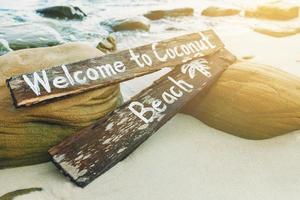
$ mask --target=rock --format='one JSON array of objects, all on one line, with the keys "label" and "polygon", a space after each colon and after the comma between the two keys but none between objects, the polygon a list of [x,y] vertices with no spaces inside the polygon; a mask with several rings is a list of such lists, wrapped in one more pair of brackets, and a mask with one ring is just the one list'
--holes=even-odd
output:
[{"label": "rock", "polygon": [[157,20],[168,17],[177,17],[188,16],[192,16],[194,12],[194,9],[192,8],[177,8],[179,9],[163,10],[157,10],[151,11],[143,15],[147,18],[151,20]]},{"label": "rock", "polygon": [[253,139],[265,139],[280,135],[296,130],[300,129],[300,78],[269,66],[244,61],[238,62],[232,65],[222,74],[220,78],[205,94],[199,95],[192,100],[183,110],[184,113],[190,114],[212,127],[244,138]]},{"label": "rock", "polygon": [[13,51],[9,46],[8,42],[6,40],[2,39],[0,39],[0,56],[5,54],[11,51]]},{"label": "rock", "polygon": [[111,25],[112,30],[113,28],[113,31],[123,31],[138,30],[149,31],[150,27],[150,23],[149,20],[143,17],[133,17],[135,18],[122,19],[118,20],[114,20],[108,23],[112,24]]},{"label": "rock", "polygon": [[78,19],[80,20],[87,16],[79,7],[73,6],[52,6],[54,7],[49,7],[36,10],[36,12],[40,14],[45,17],[53,18],[66,19]]},{"label": "rock", "polygon": [[254,58],[254,56],[250,55],[245,55],[247,56],[243,56],[242,59],[245,60],[250,60]]},{"label": "rock", "polygon": [[20,23],[21,22],[26,22],[26,19],[20,16],[14,16],[13,18],[16,22]]},{"label": "rock", "polygon": [[41,191],[44,189],[40,188],[27,188],[25,189],[21,189],[10,192],[5,194],[1,196],[0,197],[1,200],[12,200],[20,196],[30,194],[28,193]]},{"label": "rock", "polygon": [[164,30],[169,31],[180,31],[184,30],[184,29],[176,27],[168,27]]},{"label": "rock", "polygon": [[12,100],[6,85],[6,79],[12,76],[21,74],[27,72],[32,72],[40,69],[63,64],[70,63],[103,55],[100,51],[95,48],[79,43],[70,43],[53,47],[28,49],[11,52],[0,57],[0,119],[0,168],[33,164],[48,161],[48,149],[62,141],[66,137],[72,134],[95,121],[114,109],[118,106],[121,101],[121,96],[118,84],[103,88],[87,92],[74,96],[48,103],[25,108],[15,109],[12,104]]},{"label": "rock", "polygon": [[286,27],[267,27],[269,28],[261,27],[257,27],[253,29],[253,30],[259,33],[267,35],[274,37],[285,37],[294,35],[300,33],[300,28]]},{"label": "rock", "polygon": [[107,38],[102,39],[98,44],[96,48],[103,52],[103,53],[107,53],[116,51],[116,39],[114,35],[110,34]]},{"label": "rock", "polygon": [[201,14],[204,16],[216,17],[223,16],[229,16],[236,15],[240,13],[240,11],[241,10],[232,8],[228,8],[216,7],[212,6],[210,7],[209,7],[203,10]]},{"label": "rock", "polygon": [[246,10],[245,12],[245,16],[248,17],[253,17],[266,19],[277,20],[289,20],[295,18],[297,18],[299,14],[299,7],[297,6],[295,6],[285,2],[279,1],[280,2],[276,2],[265,4],[260,5],[255,9]]},{"label": "rock", "polygon": [[7,41],[11,49],[16,50],[28,48],[45,47],[57,45],[61,43],[62,43],[62,39],[59,33],[52,28],[49,27],[44,25],[38,24],[23,24],[21,25],[2,26],[0,30],[0,39],[3,39]]}]

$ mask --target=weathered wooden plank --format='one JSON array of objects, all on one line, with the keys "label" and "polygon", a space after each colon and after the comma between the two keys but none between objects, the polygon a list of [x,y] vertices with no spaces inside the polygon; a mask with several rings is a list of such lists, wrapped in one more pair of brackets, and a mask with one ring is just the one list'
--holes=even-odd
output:
[{"label": "weathered wooden plank", "polygon": [[143,142],[154,133],[178,112],[180,108],[201,91],[211,85],[227,67],[235,61],[235,57],[223,48],[212,55],[192,61],[174,69],[168,73],[138,94],[129,101],[108,115],[103,119],[86,128],[49,150],[49,152],[55,165],[66,175],[79,186],[84,187],[100,175],[112,167],[127,156],[139,146]]},{"label": "weathered wooden plank", "polygon": [[214,52],[223,47],[222,43],[216,34],[212,30],[185,35],[139,47],[122,51],[115,53],[75,63],[67,64],[35,72],[20,75],[6,80],[11,93],[15,107],[28,106],[44,101],[79,93],[89,90],[106,86],[124,81],[156,71],[164,67],[176,66],[182,63],[182,61],[204,56]]}]

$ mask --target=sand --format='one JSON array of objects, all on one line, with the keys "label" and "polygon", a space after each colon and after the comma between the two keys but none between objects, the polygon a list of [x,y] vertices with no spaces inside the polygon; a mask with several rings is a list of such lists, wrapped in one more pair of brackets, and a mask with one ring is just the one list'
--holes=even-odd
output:
[{"label": "sand", "polygon": [[299,135],[295,133],[269,140],[261,141],[250,141],[241,139],[210,128],[189,116],[182,115],[177,116],[139,148],[136,152],[85,188],[81,189],[74,186],[61,175],[57,171],[54,166],[50,163],[28,167],[6,170],[1,173],[1,180],[6,180],[3,190],[11,190],[28,186],[37,186],[45,188],[43,192],[37,192],[15,198],[19,200],[35,200],[88,199],[103,199],[108,200],[129,199],[133,200],[148,199],[173,199],[177,200],[188,199],[194,200],[199,199],[245,199],[298,199],[299,193],[298,186],[300,182],[299,178],[300,172],[297,160],[299,160],[300,140]]},{"label": "sand", "polygon": [[[211,128],[199,121],[189,116],[178,114],[154,135],[127,158],[83,189],[76,187],[60,174],[51,162],[33,166],[0,170],[0,180],[1,184],[0,195],[14,190],[32,187],[43,187],[43,192],[35,192],[15,198],[17,200],[89,200],[93,199],[114,200],[128,199],[133,200],[154,200],[158,199],[171,200],[194,200],[198,199],[219,200],[241,199],[246,200],[280,200],[285,199],[294,200],[299,199],[300,193],[299,187],[300,183],[300,131],[295,132],[271,139],[259,141],[254,141],[242,139]],[[300,76],[300,35],[281,38],[275,38],[257,33],[249,29],[237,29],[227,26],[216,28],[217,32],[229,49],[240,58],[245,57],[253,57],[253,61],[271,65]],[[142,79],[133,80],[122,86],[127,99],[155,79],[155,75],[150,75],[146,84]]]},{"label": "sand", "polygon": [[216,31],[219,36],[222,40],[227,48],[232,52],[239,58],[246,56],[251,56],[255,57],[250,61],[267,64],[276,67],[293,74],[300,76],[300,34],[287,37],[279,38],[270,37],[270,36],[257,33],[247,28],[241,28],[237,29],[236,27],[223,26],[225,27],[219,27]]}]

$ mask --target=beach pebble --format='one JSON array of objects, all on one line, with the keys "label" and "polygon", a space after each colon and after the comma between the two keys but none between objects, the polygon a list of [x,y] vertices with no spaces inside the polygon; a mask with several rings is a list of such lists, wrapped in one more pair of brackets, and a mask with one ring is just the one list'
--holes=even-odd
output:
[{"label": "beach pebble", "polygon": [[147,18],[151,20],[157,20],[168,17],[177,17],[188,16],[192,16],[194,12],[194,9],[192,8],[176,8],[178,9],[164,10],[154,10],[149,12],[143,15]]},{"label": "beach pebble", "polygon": [[57,45],[63,42],[63,41],[60,35],[57,31],[50,27],[44,25],[38,24],[31,24],[27,23],[29,24],[14,25],[6,26],[1,26],[0,33],[0,39],[2,39],[8,42],[10,48],[14,50],[16,50],[28,48],[45,47]]},{"label": "beach pebble", "polygon": [[116,39],[114,35],[110,34],[109,36],[101,40],[98,44],[96,48],[105,53],[107,53],[112,52],[116,50]]},{"label": "beach pebble", "polygon": [[250,60],[254,58],[254,56],[250,55],[249,55],[242,56],[242,59],[245,60]]},{"label": "beach pebble", "polygon": [[52,6],[54,7],[49,7],[36,10],[36,12],[40,14],[45,17],[53,18],[66,19],[78,19],[80,20],[87,16],[79,7],[73,6]]},{"label": "beach pebble", "polygon": [[176,27],[168,27],[164,30],[169,31],[183,31],[184,29]]},{"label": "beach pebble", "polygon": [[300,27],[287,27],[274,26],[270,27],[257,27],[253,28],[253,30],[259,33],[267,35],[274,37],[285,37],[294,35],[300,33]]},{"label": "beach pebble", "polygon": [[276,1],[278,2],[275,2],[264,4],[257,6],[257,8],[253,9],[249,9],[245,11],[245,16],[247,17],[251,17],[267,19],[276,20],[288,20],[293,19],[298,17],[299,13],[299,7],[285,2],[280,1]]},{"label": "beach pebble", "polygon": [[223,16],[229,16],[236,15],[240,13],[240,10],[238,9],[232,8],[218,7],[213,6],[209,7],[203,10],[201,14],[204,16],[216,17]]}]

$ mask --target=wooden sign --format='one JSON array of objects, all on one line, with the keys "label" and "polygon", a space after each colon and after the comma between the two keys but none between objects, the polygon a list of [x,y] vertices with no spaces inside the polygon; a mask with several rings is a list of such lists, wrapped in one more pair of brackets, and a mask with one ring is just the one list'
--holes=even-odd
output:
[{"label": "wooden sign", "polygon": [[213,54],[187,63],[175,68],[158,80],[152,85],[138,94],[129,101],[108,115],[103,119],[86,128],[49,150],[49,152],[55,165],[66,175],[79,186],[83,187],[85,186],[126,157],[169,120],[191,99],[205,88],[212,84],[227,67],[235,61],[235,57],[223,48]]},{"label": "wooden sign", "polygon": [[210,54],[223,47],[223,44],[214,32],[210,30],[197,33],[190,34],[151,44],[95,58],[75,63],[62,65],[47,69],[14,77],[7,80],[7,84],[10,90],[14,103],[15,107],[28,106],[44,101],[69,95],[80,93],[89,90],[106,86],[124,81],[156,71],[164,67],[173,67],[178,65],[185,61]]}]

